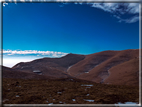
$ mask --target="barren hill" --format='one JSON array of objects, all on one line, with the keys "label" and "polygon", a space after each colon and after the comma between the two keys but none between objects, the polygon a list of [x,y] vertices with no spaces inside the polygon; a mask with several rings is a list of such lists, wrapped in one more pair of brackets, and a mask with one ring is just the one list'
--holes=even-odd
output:
[{"label": "barren hill", "polygon": [[43,76],[28,72],[24,71],[17,70],[3,66],[2,67],[2,77],[5,78],[9,78],[22,79],[55,79],[55,78],[48,76]]},{"label": "barren hill", "polygon": [[77,63],[68,70],[71,76],[75,76],[76,78],[88,80],[93,81],[99,83],[116,84],[121,84],[134,85],[138,85],[139,63],[139,50],[125,50],[123,51],[105,51],[89,55],[87,55],[85,59]]},{"label": "barren hill", "polygon": [[125,85],[138,85],[139,69],[139,50],[129,49],[130,50],[116,51],[105,51],[87,55],[69,54],[63,57],[59,58],[45,58],[34,60],[30,62],[25,62],[27,63],[22,62],[15,65],[12,69],[19,70],[24,72],[33,73],[42,73],[42,76],[48,76],[58,78],[68,78],[72,77],[85,80],[88,80],[93,82],[110,84]]},{"label": "barren hill", "polygon": [[85,57],[84,55],[70,54],[67,55],[60,58],[45,58],[34,60],[30,62],[25,63],[23,62],[17,64],[13,67],[11,68],[18,70],[30,72],[33,72],[38,71],[42,73],[42,75],[53,76],[51,77],[62,78],[66,78],[71,76],[66,73],[68,72],[66,72],[68,67],[75,64],[76,63],[84,59]]}]

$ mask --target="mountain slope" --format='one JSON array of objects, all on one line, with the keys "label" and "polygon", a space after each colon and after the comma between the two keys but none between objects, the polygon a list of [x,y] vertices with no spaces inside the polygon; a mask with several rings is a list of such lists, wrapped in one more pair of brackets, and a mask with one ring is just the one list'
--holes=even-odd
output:
[{"label": "mountain slope", "polygon": [[23,79],[55,79],[53,77],[45,76],[38,75],[33,73],[26,72],[24,71],[25,72],[18,70],[17,70],[3,66],[1,67],[2,69],[2,77],[5,78],[10,78]]},{"label": "mountain slope", "polygon": [[25,62],[27,63],[22,62],[17,64],[13,67],[11,68],[18,70],[26,71],[29,72],[33,72],[38,70],[39,71],[44,75],[50,76],[58,78],[64,78],[71,77],[67,74],[66,70],[67,72],[68,67],[80,61],[81,59],[82,61],[85,57],[84,55],[70,54],[69,54],[65,56],[60,58],[45,58],[34,60],[30,62]]},{"label": "mountain slope", "polygon": [[92,54],[88,55],[81,55],[73,54],[69,54],[63,57],[59,58],[45,58],[34,60],[30,62],[25,62],[27,63],[22,62],[17,64],[13,67],[12,68],[16,70],[20,70],[21,71],[30,73],[37,72],[37,71],[41,73],[45,76],[48,76],[56,78],[68,78],[72,77],[89,81],[100,83],[113,84],[128,85],[132,84],[133,85],[138,85],[138,81],[139,63],[139,52],[138,48],[137,50],[128,49],[130,50],[116,51],[105,51]]},{"label": "mountain slope", "polygon": [[137,58],[133,58],[135,59],[132,59],[123,63],[113,67],[109,70],[110,74],[110,75],[105,81],[105,83],[107,83],[119,85],[123,83],[123,85],[139,85],[139,81],[138,83],[139,79],[139,59]]},{"label": "mountain slope", "polygon": [[[131,60],[138,59],[139,57],[139,50],[125,50],[123,51],[105,51],[89,55],[83,60],[79,62],[70,68],[68,71],[70,74],[70,75],[80,79],[83,79],[93,81],[99,83],[108,83],[104,81],[107,79],[112,78],[116,76],[117,76],[117,78],[122,80],[119,84],[131,84],[131,82],[129,83],[124,83],[124,81],[123,80],[126,79],[121,76],[116,74],[123,71],[121,71],[118,69],[120,68],[124,69],[125,68],[123,64],[124,63]],[[133,67],[128,69],[128,70],[132,69],[136,69],[135,70],[130,72],[137,73],[138,73],[138,70],[137,70],[139,67],[138,60],[135,60],[136,64],[135,66],[131,66]],[[109,70],[113,67],[118,66],[119,64],[119,68],[117,68],[118,70],[113,73],[113,75],[110,75]],[[128,78],[132,81],[133,81],[131,77],[130,79],[129,75],[127,78]],[[136,80],[138,84],[138,80],[136,77],[135,80],[136,83]],[[128,65],[133,63],[127,63],[127,66],[130,66]],[[112,82],[112,84],[115,84],[115,82]],[[113,81],[113,80],[114,79],[110,80]]]}]

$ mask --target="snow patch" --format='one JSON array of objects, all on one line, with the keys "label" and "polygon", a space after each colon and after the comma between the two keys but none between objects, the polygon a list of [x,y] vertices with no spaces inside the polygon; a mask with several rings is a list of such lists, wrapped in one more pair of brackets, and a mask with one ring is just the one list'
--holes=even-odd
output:
[{"label": "snow patch", "polygon": [[94,102],[94,100],[84,99],[84,101],[93,102]]},{"label": "snow patch", "polygon": [[58,94],[62,94],[62,92],[57,92]]},{"label": "snow patch", "polygon": [[34,70],[33,72],[39,75],[42,75],[42,72],[39,70]]},{"label": "snow patch", "polygon": [[34,70],[33,72],[37,73],[42,71],[38,70]]},{"label": "snow patch", "polygon": [[19,97],[19,95],[16,95],[16,97]]},{"label": "snow patch", "polygon": [[54,103],[50,103],[47,105],[52,105]]},{"label": "snow patch", "polygon": [[62,103],[62,101],[59,101],[59,103]]},{"label": "snow patch", "polygon": [[85,95],[87,96],[91,95],[89,94]]},{"label": "snow patch", "polygon": [[72,99],[72,101],[77,101],[74,99]]}]

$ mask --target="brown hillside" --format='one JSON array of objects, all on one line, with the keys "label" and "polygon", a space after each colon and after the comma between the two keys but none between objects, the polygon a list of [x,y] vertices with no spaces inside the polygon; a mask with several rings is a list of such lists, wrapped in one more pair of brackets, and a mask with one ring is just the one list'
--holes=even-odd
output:
[{"label": "brown hillside", "polygon": [[[119,68],[123,69],[124,67],[123,65],[122,68],[120,64],[124,63],[133,59],[138,58],[139,54],[139,50],[125,50],[123,51],[106,51],[94,54],[89,55],[83,60],[71,67],[68,72],[73,76],[75,76],[77,78],[93,81],[99,83],[103,83],[109,76],[109,78],[117,76],[117,75],[116,71],[113,75],[110,75],[108,71],[113,67],[120,65]],[[117,78],[122,80],[119,84],[129,84],[133,81],[134,80],[130,77],[130,79],[128,75],[127,79],[128,77],[130,80],[128,81],[132,81],[129,83],[125,83],[122,81],[126,78],[121,78],[123,77],[118,75],[118,77]],[[133,64],[132,68],[128,68],[130,69],[134,69],[137,71],[130,71],[133,72],[138,72],[138,62],[136,67]],[[138,80],[136,76],[135,81],[136,83],[136,80],[138,84]],[[121,72],[123,71],[119,71],[119,69],[118,68],[117,72]],[[90,73],[85,73],[85,72],[89,72]],[[91,66],[92,64],[92,68]],[[106,81],[105,83],[107,83]]]},{"label": "brown hillside", "polygon": [[58,78],[65,78],[70,77],[67,73],[66,71],[68,67],[80,61],[81,59],[82,61],[85,57],[84,55],[70,54],[69,54],[65,56],[60,58],[45,58],[34,60],[30,62],[25,62],[27,63],[22,62],[17,64],[13,67],[11,68],[18,70],[26,71],[30,72],[34,72],[35,70],[39,70],[43,75],[50,76]]},{"label": "brown hillside", "polygon": [[102,52],[101,52],[93,54],[87,55],[84,60],[81,61],[72,66],[68,71],[72,76],[78,77],[80,74],[84,73],[88,74],[86,73],[88,72],[99,65],[103,62],[107,60],[116,54],[116,52],[114,51],[104,51]]},{"label": "brown hillside", "polygon": [[52,77],[46,76],[34,74],[34,73],[25,72],[17,70],[2,66],[2,77],[4,78],[8,78],[21,79],[55,79]]},{"label": "brown hillside", "polygon": [[113,67],[109,70],[110,74],[110,76],[103,82],[107,83],[121,85],[123,83],[125,85],[139,85],[139,81],[138,83],[139,79],[139,59],[137,58],[133,58],[135,59],[132,59],[123,63]]},{"label": "brown hillside", "polygon": [[35,71],[40,71],[44,76],[48,76],[56,78],[68,78],[72,77],[89,81],[100,83],[119,84],[123,85],[127,85],[134,84],[138,85],[138,77],[139,61],[138,63],[139,55],[139,51],[138,49],[134,50],[135,49],[128,49],[130,50],[116,51],[105,51],[88,55],[81,55],[73,54],[69,54],[63,57],[59,58],[45,58],[34,60],[30,62],[23,63],[23,62],[16,64],[13,68],[13,69],[18,70],[25,72],[33,73]]}]

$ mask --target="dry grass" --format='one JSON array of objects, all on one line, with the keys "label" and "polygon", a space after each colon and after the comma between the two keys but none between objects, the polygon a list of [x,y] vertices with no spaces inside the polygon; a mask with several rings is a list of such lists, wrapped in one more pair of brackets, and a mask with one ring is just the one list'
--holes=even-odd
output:
[{"label": "dry grass", "polygon": [[[64,104],[62,103],[71,104],[113,104],[119,102],[125,102],[129,101],[134,102],[138,102],[138,95],[139,97],[138,87],[122,86],[112,85],[100,84],[84,81],[83,81],[72,79],[44,80],[35,80],[31,79],[27,80],[21,79],[13,79],[3,78],[3,94],[2,96],[4,105],[5,104],[46,104],[50,103],[57,104]],[[90,84],[94,86],[80,86],[83,84]],[[90,102],[83,100],[86,99],[94,100],[94,102]],[[75,99],[75,101],[74,101],[71,99]],[[89,94],[88,96],[86,95]]]}]

